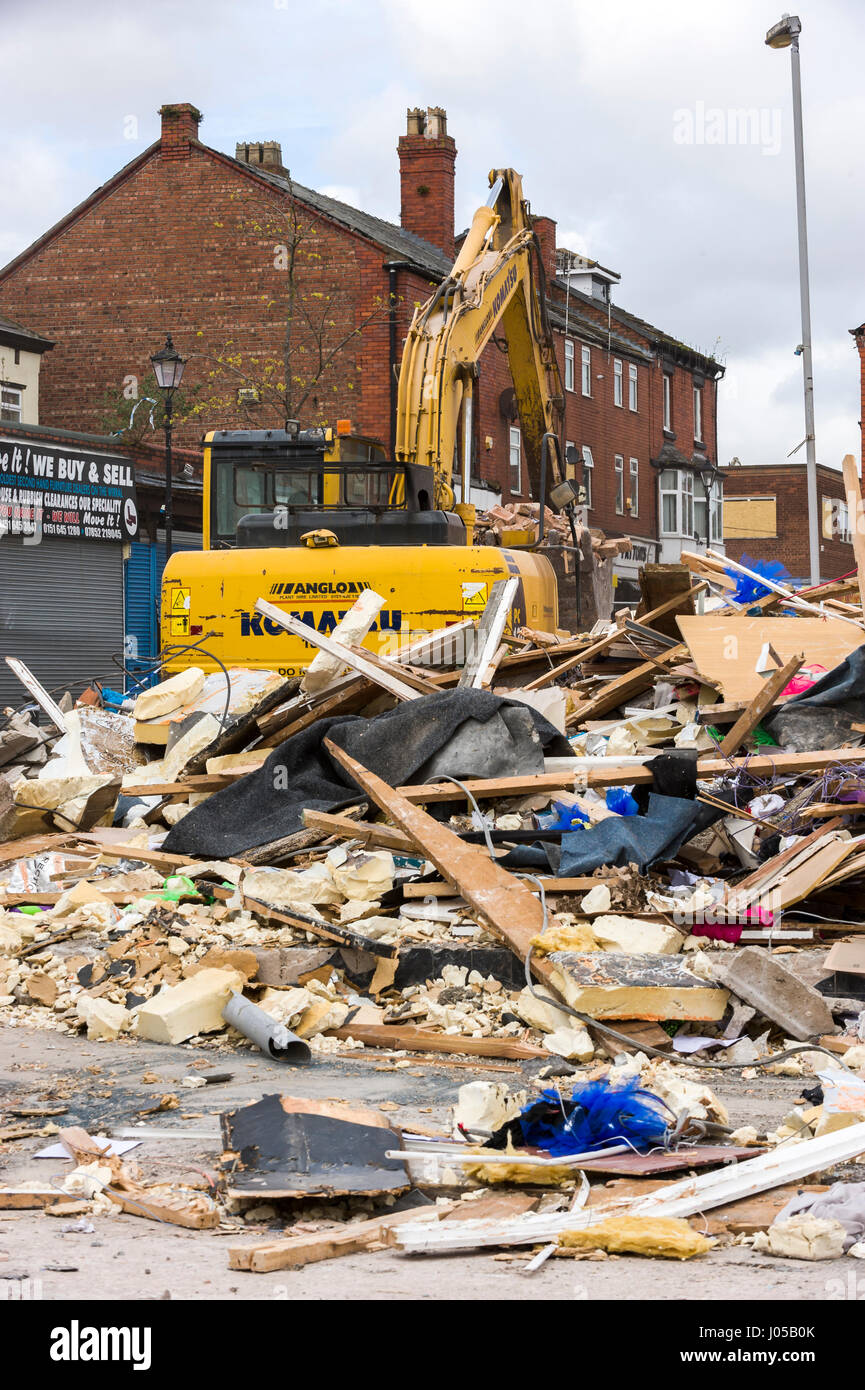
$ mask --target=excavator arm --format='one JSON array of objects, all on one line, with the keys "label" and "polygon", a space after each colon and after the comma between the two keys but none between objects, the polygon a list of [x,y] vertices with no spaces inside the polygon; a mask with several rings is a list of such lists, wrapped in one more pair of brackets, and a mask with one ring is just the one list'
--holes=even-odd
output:
[{"label": "excavator arm", "polygon": [[[491,194],[485,206],[478,209],[450,274],[425,304],[417,308],[405,343],[399,380],[396,439],[397,460],[432,466],[436,482],[435,507],[452,510],[455,498],[452,483],[462,412],[464,438],[470,438],[471,402],[481,354],[497,330],[504,335],[533,491],[537,497],[545,436],[552,461],[554,484],[563,478],[560,441],[563,406],[561,380],[547,318],[543,266],[519,175],[509,168],[490,173]],[[468,457],[466,453],[463,500],[467,502]]]}]

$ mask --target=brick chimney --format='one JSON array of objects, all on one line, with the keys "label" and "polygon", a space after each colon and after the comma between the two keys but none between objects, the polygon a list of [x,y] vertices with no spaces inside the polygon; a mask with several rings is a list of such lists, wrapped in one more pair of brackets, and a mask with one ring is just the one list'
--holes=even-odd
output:
[{"label": "brick chimney", "polygon": [[550,218],[538,215],[532,217],[533,229],[540,243],[543,266],[548,280],[554,279],[556,274],[556,246],[557,222]]},{"label": "brick chimney", "polygon": [[277,141],[266,141],[262,142],[236,143],[236,159],[249,165],[277,174],[283,174],[287,172],[282,161],[281,143]]},{"label": "brick chimney", "polygon": [[401,226],[423,237],[450,257],[454,257],[454,191],[456,148],[454,140],[447,133],[447,115],[443,108],[430,107],[426,110],[416,108],[407,110],[407,133],[398,140],[401,189]]},{"label": "brick chimney", "polygon": [[161,158],[166,159],[182,159],[188,157],[190,145],[198,140],[198,126],[203,117],[201,112],[190,103],[165,105],[159,109],[161,120]]}]

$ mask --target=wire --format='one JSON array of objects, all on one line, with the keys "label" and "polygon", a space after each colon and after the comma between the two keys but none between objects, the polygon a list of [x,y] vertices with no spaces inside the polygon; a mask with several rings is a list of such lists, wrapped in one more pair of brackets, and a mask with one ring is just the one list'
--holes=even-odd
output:
[{"label": "wire", "polygon": [[[731,1070],[775,1064],[800,1053],[821,1052],[846,1069],[843,1059],[819,1044],[800,1044],[778,1053],[740,1063],[711,1061],[701,1059],[698,1063],[688,1062],[686,1057],[668,1053],[641,1042],[639,1051],[666,1061],[681,1062],[704,1068]],[[531,977],[531,963],[535,947],[530,946],[525,961],[525,975],[527,987],[535,998],[552,1006],[577,1019],[585,1026],[594,1029],[630,1047],[634,1047],[634,1038],[621,1033],[596,1019],[573,1008],[567,1004],[539,993]]]},{"label": "wire", "polygon": [[470,789],[461,780],[446,774],[439,774],[439,780],[443,780],[454,784],[463,792],[480,821],[480,827],[483,833],[490,857],[495,863],[496,853],[490,835],[490,830],[487,819],[482,813],[476,800]]},{"label": "wire", "polygon": [[[640,1044],[640,1051],[666,1061],[716,1069],[730,1070],[776,1064],[794,1055],[809,1052],[822,1052],[834,1062],[844,1067],[843,1059],[819,1044],[800,1044],[778,1053],[740,1063],[712,1061],[702,1058],[699,1063],[688,1062],[686,1057],[668,1053],[647,1044]],[[564,1002],[538,992],[530,970],[535,946],[530,946],[525,959],[525,973],[526,985],[533,997],[558,1009],[581,1022],[585,1026],[598,1031],[629,1047],[634,1045],[634,1038],[621,1033],[596,1019],[573,1008]],[[495,853],[486,822],[471,791],[457,778],[442,773],[441,779],[454,783],[461,789],[482,820],[485,839],[491,859],[495,860]],[[516,873],[516,877],[534,883],[538,889],[543,916],[541,935],[547,930],[549,916],[544,885],[539,877],[530,873]]]},{"label": "wire", "polygon": [[[220,726],[225,729],[230,708],[231,684],[228,670],[219,657],[201,645],[205,641],[219,634],[212,631],[205,634],[194,644],[176,644],[163,648],[163,657],[140,658],[141,664],[150,668],[143,674],[148,675],[164,666],[171,655],[177,655],[184,651],[195,651],[208,658],[221,668],[226,680],[226,703]],[[109,672],[97,677],[90,676],[67,681],[46,691],[51,696],[82,686],[99,685],[115,678],[115,672]],[[120,655],[115,653],[112,659],[117,670],[136,686],[141,686],[144,680],[129,670]],[[32,699],[23,699],[18,706],[9,707],[10,713],[3,722],[7,725],[14,714],[22,712],[26,708],[38,708],[38,702]]]}]

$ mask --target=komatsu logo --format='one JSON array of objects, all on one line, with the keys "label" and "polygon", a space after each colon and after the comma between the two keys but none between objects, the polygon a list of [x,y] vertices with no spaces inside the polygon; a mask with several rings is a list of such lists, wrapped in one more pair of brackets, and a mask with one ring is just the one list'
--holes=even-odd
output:
[{"label": "komatsu logo", "polygon": [[[286,631],[272,619],[255,612],[240,611],[241,637],[284,636]],[[333,631],[339,621],[346,616],[347,610],[329,610],[316,614],[311,610],[306,611],[292,611],[291,615],[316,631],[328,635]],[[373,622],[371,630],[398,632],[402,629],[402,610],[383,610],[379,613],[377,622]]]},{"label": "komatsu logo", "polygon": [[516,264],[512,264],[505,277],[502,284],[494,297],[492,304],[492,314],[497,314],[501,308],[508,294],[515,284],[517,279],[517,268]]},{"label": "komatsu logo", "polygon": [[371,588],[371,583],[364,581],[349,581],[332,581],[311,582],[288,582],[274,583],[270,589],[271,595],[280,595],[284,597],[329,598],[354,597]]}]

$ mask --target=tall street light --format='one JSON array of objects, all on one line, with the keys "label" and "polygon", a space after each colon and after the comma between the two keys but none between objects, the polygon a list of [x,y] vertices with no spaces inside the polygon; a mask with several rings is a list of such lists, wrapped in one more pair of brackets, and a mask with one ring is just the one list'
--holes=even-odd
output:
[{"label": "tall street light", "polygon": [[175,349],[169,333],[164,348],[151,356],[151,362],[158,386],[164,392],[165,468],[165,540],[166,562],[170,558],[172,551],[173,509],[172,474],[172,408],[174,392],[181,383],[185,361]]},{"label": "tall street light", "polygon": [[794,140],[797,204],[799,265],[804,402],[810,572],[810,580],[812,587],[820,583],[820,559],[816,457],[813,393],[812,347],[803,144],[799,40],[802,25],[798,15],[783,15],[781,20],[768,31],[764,43],[775,49],[791,48],[791,60]]}]

